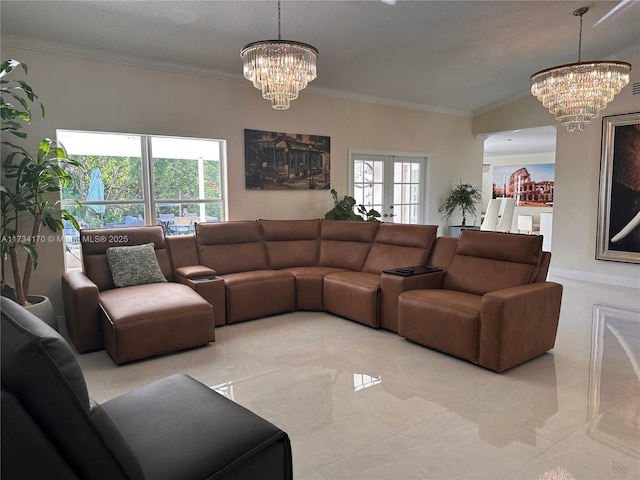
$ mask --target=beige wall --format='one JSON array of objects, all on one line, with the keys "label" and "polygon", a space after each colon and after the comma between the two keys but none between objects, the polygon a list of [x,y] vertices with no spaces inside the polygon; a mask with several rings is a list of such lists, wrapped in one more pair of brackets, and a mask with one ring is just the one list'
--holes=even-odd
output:
[{"label": "beige wall", "polygon": [[[619,277],[620,284],[640,286],[640,265],[595,260],[602,119],[597,118],[581,132],[568,133],[565,127],[559,126],[556,147],[556,162],[552,252],[553,250],[552,272],[590,279],[617,281],[614,277]],[[545,110],[535,97],[529,96],[522,99],[474,118],[473,130],[478,136],[501,131],[556,124],[553,116]],[[640,111],[640,99],[632,96],[630,84],[611,102],[603,114],[610,115]],[[640,53],[637,51],[626,60],[632,64],[631,83],[640,81]]]},{"label": "beige wall", "polygon": [[[217,80],[212,78],[91,60],[12,47],[3,46],[2,59],[15,58],[29,64],[28,80],[48,109],[47,120],[34,122],[29,137],[33,142],[42,137],[55,135],[56,128],[185,136],[226,139],[228,151],[228,194],[229,216],[231,220],[264,218],[285,219],[321,217],[333,205],[329,191],[298,191],[276,192],[248,191],[244,189],[244,128],[331,136],[331,184],[342,195],[347,193],[348,148],[356,149],[422,153],[430,156],[428,191],[427,223],[442,224],[437,209],[450,189],[460,180],[480,185],[482,172],[482,142],[472,135],[472,118],[339,99],[303,93],[288,111],[276,112],[249,83]],[[41,264],[35,275],[32,292],[49,294],[61,314],[60,277],[63,271],[63,254],[61,245],[45,244],[41,251]]]}]

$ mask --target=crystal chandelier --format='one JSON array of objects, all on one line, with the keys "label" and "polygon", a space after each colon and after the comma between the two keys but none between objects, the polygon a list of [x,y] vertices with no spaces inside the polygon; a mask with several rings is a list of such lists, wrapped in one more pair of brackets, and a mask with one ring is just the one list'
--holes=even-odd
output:
[{"label": "crystal chandelier", "polygon": [[299,92],[307,87],[308,82],[316,78],[316,66],[318,51],[315,47],[304,43],[281,39],[280,0],[278,0],[278,40],[267,40],[250,43],[243,47],[241,54],[243,61],[243,71],[245,78],[253,82],[254,87],[261,90],[263,98],[271,101],[274,109],[281,110],[288,109],[292,100],[298,98]]},{"label": "crystal chandelier", "polygon": [[632,67],[629,63],[618,61],[599,61],[581,62],[582,17],[588,10],[587,6],[574,11],[574,15],[580,17],[580,26],[578,56],[578,62],[545,69],[536,73],[531,76],[531,91],[554,116],[560,122],[567,127],[568,132],[582,131],[587,124],[600,113],[622,88],[629,83],[629,73]]}]

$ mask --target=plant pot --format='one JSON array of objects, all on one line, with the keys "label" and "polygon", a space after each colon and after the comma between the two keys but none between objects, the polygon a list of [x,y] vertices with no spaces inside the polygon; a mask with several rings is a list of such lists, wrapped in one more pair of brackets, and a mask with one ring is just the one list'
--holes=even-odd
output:
[{"label": "plant pot", "polygon": [[30,304],[24,307],[26,309],[57,331],[58,327],[57,320],[53,306],[48,297],[40,295],[30,295],[26,298]]}]

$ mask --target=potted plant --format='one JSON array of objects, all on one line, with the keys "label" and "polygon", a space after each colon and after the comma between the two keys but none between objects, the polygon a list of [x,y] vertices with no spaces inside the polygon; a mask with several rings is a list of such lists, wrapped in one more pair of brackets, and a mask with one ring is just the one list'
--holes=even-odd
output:
[{"label": "potted plant", "polygon": [[[345,195],[342,200],[338,200],[338,195],[335,189],[330,190],[334,200],[334,208],[329,211],[325,214],[325,219],[334,220],[365,221],[379,221],[381,214],[374,209],[366,210],[365,206],[361,204],[356,206],[356,201],[354,197]],[[354,208],[357,209],[358,213],[355,212]]]},{"label": "potted plant", "polygon": [[459,185],[454,188],[441,206],[438,211],[442,214],[442,219],[446,220],[459,208],[462,214],[462,226],[466,226],[466,221],[467,215],[471,215],[475,218],[477,218],[476,210],[477,204],[481,202],[482,198],[482,193],[481,189],[460,181]]},{"label": "potted plant", "polygon": [[[37,299],[29,294],[31,277],[38,264],[38,244],[50,239],[50,235],[43,235],[43,226],[54,232],[63,231],[63,220],[68,220],[79,230],[79,225],[71,214],[60,207],[60,200],[52,200],[52,195],[73,180],[64,168],[67,164],[82,167],[78,162],[66,158],[66,153],[63,147],[50,138],[44,138],[39,142],[37,152],[33,155],[25,148],[6,139],[15,137],[23,140],[27,138],[27,128],[32,119],[32,107],[37,106],[41,117],[45,118],[46,112],[38,97],[24,80],[16,79],[7,79],[7,75],[19,68],[27,75],[27,65],[11,58],[0,65],[0,84],[1,96],[0,109],[3,135],[2,146],[2,182],[0,186],[1,205],[1,240],[0,245],[1,279],[3,295],[9,290],[14,291],[15,301],[24,306]],[[6,283],[5,266],[6,259],[10,260],[14,283],[11,290]],[[26,261],[22,271],[18,252],[21,248],[27,252]]]}]

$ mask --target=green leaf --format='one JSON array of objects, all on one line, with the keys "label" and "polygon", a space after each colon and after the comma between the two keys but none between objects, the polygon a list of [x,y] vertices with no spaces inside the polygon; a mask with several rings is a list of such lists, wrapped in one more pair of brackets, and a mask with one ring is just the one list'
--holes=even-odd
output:
[{"label": "green leaf", "polygon": [[[62,209],[61,212],[62,217],[66,220],[70,222],[77,231],[80,231],[81,228],[75,217],[69,213],[66,209]],[[82,208],[81,204],[78,202],[76,202],[80,208]]]},{"label": "green leaf", "polygon": [[27,72],[27,66],[18,61],[14,59],[11,59],[4,62],[0,65],[0,77],[2,77],[7,74],[9,73],[17,67],[21,65],[26,74]]}]

